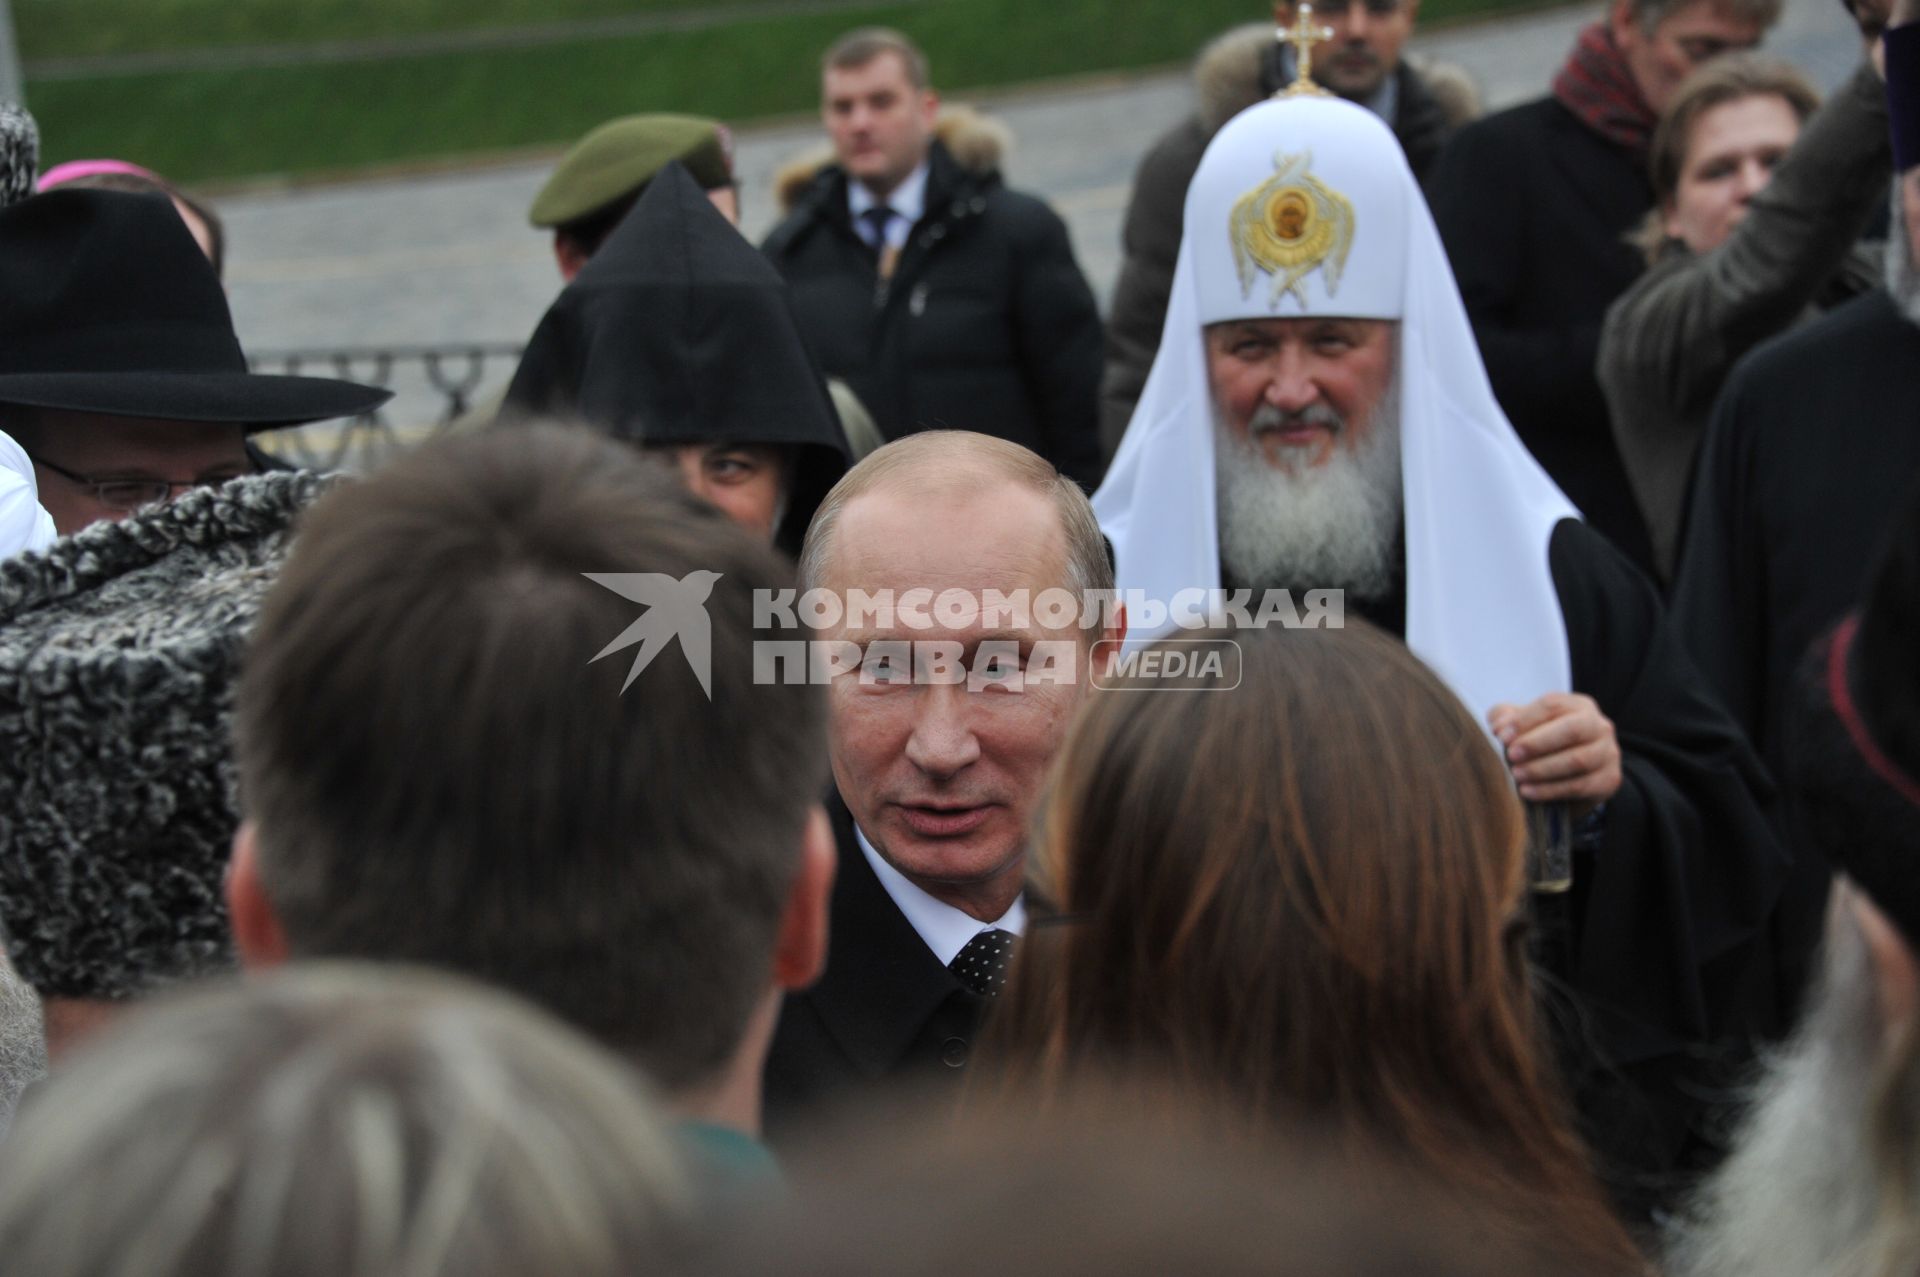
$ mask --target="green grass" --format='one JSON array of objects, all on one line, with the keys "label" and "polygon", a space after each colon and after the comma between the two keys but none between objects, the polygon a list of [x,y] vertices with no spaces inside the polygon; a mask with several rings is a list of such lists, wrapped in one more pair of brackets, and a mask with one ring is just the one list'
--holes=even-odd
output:
[{"label": "green grass", "polygon": [[[1173,63],[1188,58],[1205,40],[1263,7],[1236,0],[932,0],[926,3],[767,19],[723,28],[508,50],[469,52],[350,64],[118,76],[28,83],[29,104],[40,122],[45,165],[80,156],[123,155],[186,182],[332,170],[567,141],[615,114],[667,109],[714,115],[734,122],[813,109],[817,102],[816,53],[840,32],[860,24],[883,21],[903,28],[928,49],[940,87],[952,91],[1094,71]],[[1427,0],[1422,21],[1514,5],[1517,0]],[[452,4],[458,0],[377,0],[406,9]],[[129,0],[211,9],[217,0]],[[522,0],[485,0],[499,11]],[[255,7],[257,0],[230,0],[236,9]],[[30,0],[34,8],[76,0]],[[361,0],[331,0],[342,10]],[[576,7],[603,0],[569,0]]]},{"label": "green grass", "polygon": [[21,56],[26,59],[103,55],[249,44],[294,44],[323,40],[366,39],[702,8],[700,0],[12,0]]}]

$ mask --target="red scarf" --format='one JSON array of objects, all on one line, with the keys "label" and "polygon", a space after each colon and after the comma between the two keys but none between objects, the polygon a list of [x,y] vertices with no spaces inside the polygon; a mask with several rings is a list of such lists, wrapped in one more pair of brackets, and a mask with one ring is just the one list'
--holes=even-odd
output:
[{"label": "red scarf", "polygon": [[1646,103],[1608,26],[1602,21],[1585,28],[1553,83],[1553,95],[1587,126],[1625,150],[1644,167],[1658,116]]}]

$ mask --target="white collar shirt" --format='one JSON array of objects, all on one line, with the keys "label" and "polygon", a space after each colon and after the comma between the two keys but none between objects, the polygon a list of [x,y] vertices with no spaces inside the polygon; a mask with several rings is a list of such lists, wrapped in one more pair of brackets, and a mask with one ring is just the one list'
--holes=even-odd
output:
[{"label": "white collar shirt", "polygon": [[889,896],[942,964],[949,965],[976,935],[995,929],[1023,935],[1027,919],[1023,893],[1002,917],[992,922],[983,922],[934,897],[912,882],[880,855],[863,832],[855,827],[857,843]]},{"label": "white collar shirt", "polygon": [[[887,198],[885,204],[894,214],[888,221],[885,232],[885,247],[898,250],[903,248],[913,228],[923,217],[929,173],[928,163],[924,160]],[[849,209],[856,230],[871,246],[881,247],[873,242],[871,224],[862,215],[881,204],[866,187],[858,181],[848,181]]]}]

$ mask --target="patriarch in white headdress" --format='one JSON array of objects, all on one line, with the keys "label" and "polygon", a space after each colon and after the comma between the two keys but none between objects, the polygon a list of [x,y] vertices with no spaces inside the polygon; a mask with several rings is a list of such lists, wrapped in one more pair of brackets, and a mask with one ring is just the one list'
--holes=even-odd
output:
[{"label": "patriarch in white headdress", "polygon": [[[1751,1036],[1778,1023],[1783,989],[1741,983],[1764,947],[1787,863],[1762,807],[1767,784],[1751,748],[1688,657],[1650,582],[1589,526],[1522,445],[1494,397],[1436,228],[1393,134],[1367,110],[1339,100],[1293,97],[1250,107],[1216,134],[1192,181],[1163,340],[1141,401],[1094,508],[1114,550],[1133,640],[1154,638],[1155,615],[1184,621],[1194,591],[1344,588],[1347,607],[1398,633],[1488,727],[1527,802],[1566,805],[1540,825],[1570,831],[1568,862],[1537,858],[1534,885],[1564,892],[1573,943],[1550,964],[1577,1007],[1583,1037],[1566,1051],[1575,1097],[1607,1173],[1623,1184],[1672,1184],[1693,1134],[1712,1125],[1700,1110],[1720,1079],[1743,1066]],[[1659,1210],[1659,1189],[1648,1188],[1632,1209]]]},{"label": "patriarch in white headdress", "polygon": [[[1351,602],[1403,594],[1405,639],[1479,715],[1572,687],[1568,641],[1547,551],[1556,524],[1579,515],[1521,443],[1493,397],[1456,285],[1426,204],[1391,131],[1370,112],[1335,98],[1293,97],[1255,105],[1224,126],[1207,150],[1188,192],[1182,241],[1160,350],[1127,435],[1093,505],[1116,553],[1118,586],[1169,606],[1181,591],[1230,587],[1345,588]],[[1156,637],[1142,626],[1133,641]]]}]

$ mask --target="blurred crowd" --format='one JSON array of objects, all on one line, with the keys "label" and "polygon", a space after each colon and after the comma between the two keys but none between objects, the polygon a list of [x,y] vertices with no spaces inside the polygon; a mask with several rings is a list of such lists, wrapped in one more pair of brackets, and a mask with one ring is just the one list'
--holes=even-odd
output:
[{"label": "blurred crowd", "polygon": [[592,130],[559,161],[527,216],[553,243],[558,289],[504,394],[364,474],[296,468],[255,436],[377,411],[383,388],[250,370],[220,282],[226,235],[215,207],[129,159],[41,164],[32,116],[0,107],[0,1266],[34,1277],[1052,1272],[1887,1277],[1920,1270],[1920,119],[1920,0],[1846,0],[1860,66],[1829,98],[1761,47],[1781,0],[1610,0],[1533,101],[1489,114],[1465,72],[1409,54],[1419,0],[1281,1],[1199,53],[1191,116],[1141,136],[1117,292],[1103,318],[1058,213],[1003,181],[1004,126],[939,98],[925,52],[891,28],[850,30],[819,57],[824,147],[781,174],[782,220],[758,247],[742,236],[730,128],[697,115],[627,115]]}]

